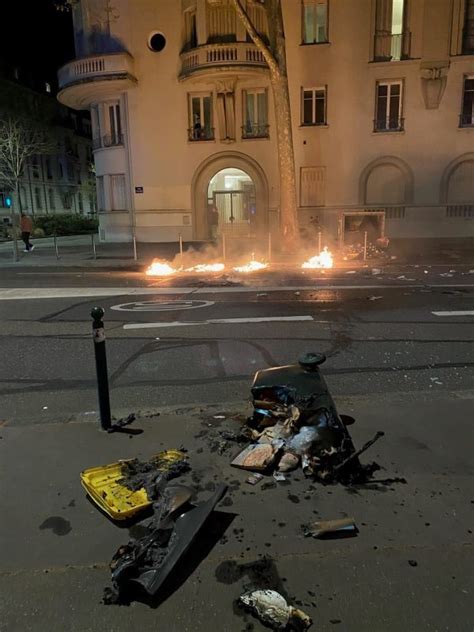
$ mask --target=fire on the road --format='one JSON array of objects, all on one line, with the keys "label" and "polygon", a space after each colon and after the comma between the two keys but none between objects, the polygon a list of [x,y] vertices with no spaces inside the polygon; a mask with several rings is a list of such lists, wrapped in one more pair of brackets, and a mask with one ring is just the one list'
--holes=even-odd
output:
[{"label": "fire on the road", "polygon": [[219,272],[223,271],[225,267],[223,263],[216,263],[212,264],[199,264],[189,268],[185,268],[185,272],[195,272],[199,273],[212,272]]},{"label": "fire on the road", "polygon": [[168,276],[176,273],[178,271],[167,263],[160,261],[154,261],[148,268],[146,271],[146,275],[151,276]]},{"label": "fire on the road", "polygon": [[247,273],[262,270],[268,267],[268,264],[260,262],[255,260],[251,260],[250,262],[244,265],[232,268],[233,270],[239,273]]},{"label": "fire on the road", "polygon": [[332,253],[331,253],[326,246],[320,253],[320,254],[313,257],[303,263],[301,267],[304,269],[311,269],[332,268],[334,264],[333,257]]}]

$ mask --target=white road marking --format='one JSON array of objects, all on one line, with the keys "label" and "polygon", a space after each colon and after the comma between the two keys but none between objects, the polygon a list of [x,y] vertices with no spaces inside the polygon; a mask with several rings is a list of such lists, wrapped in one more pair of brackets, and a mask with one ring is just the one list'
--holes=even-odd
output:
[{"label": "white road marking", "polygon": [[202,308],[211,306],[215,304],[215,301],[193,300],[174,300],[166,302],[145,301],[121,304],[112,306],[111,309],[117,311],[142,312],[154,312],[177,311]]},{"label": "white road marking", "polygon": [[292,316],[270,317],[240,318],[216,319],[212,319],[201,321],[191,321],[185,322],[179,321],[148,323],[139,323],[125,324],[122,328],[126,330],[156,328],[163,328],[187,326],[194,326],[214,324],[231,324],[254,323],[279,322],[313,321],[314,320],[312,316],[307,315],[305,316]]},{"label": "white road marking", "polygon": [[457,311],[440,311],[432,312],[433,315],[440,317],[461,316],[474,316],[474,310],[461,310]]},{"label": "white road marking", "polygon": [[473,288],[474,284],[465,283],[455,284],[433,284],[428,286],[424,284],[384,285],[375,284],[367,285],[325,285],[287,286],[245,286],[215,287],[211,286],[195,288],[191,287],[170,287],[152,288],[148,287],[94,288],[37,288],[0,288],[0,300],[27,300],[99,297],[131,296],[187,294],[199,295],[206,294],[280,292],[339,290],[338,291],[386,289],[428,288]]}]

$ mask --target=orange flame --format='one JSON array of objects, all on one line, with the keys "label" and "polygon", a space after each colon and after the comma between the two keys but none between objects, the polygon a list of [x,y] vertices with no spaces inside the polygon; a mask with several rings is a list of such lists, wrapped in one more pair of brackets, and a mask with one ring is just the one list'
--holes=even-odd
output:
[{"label": "orange flame", "polygon": [[332,268],[334,264],[333,256],[326,246],[320,254],[313,257],[303,263],[301,267],[304,269],[313,269],[328,268]]},{"label": "orange flame", "polygon": [[260,262],[255,260],[251,260],[250,262],[244,265],[232,268],[235,271],[241,273],[248,273],[264,269],[268,267],[268,264]]},{"label": "orange flame", "polygon": [[178,271],[168,263],[161,261],[154,261],[149,267],[146,271],[146,275],[151,276],[168,276],[176,273]]}]

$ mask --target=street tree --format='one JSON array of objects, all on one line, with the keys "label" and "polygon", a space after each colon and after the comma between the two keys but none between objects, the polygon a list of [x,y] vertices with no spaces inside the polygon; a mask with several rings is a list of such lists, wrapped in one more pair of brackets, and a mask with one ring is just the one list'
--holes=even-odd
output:
[{"label": "street tree", "polygon": [[274,100],[279,167],[280,195],[281,231],[285,246],[290,250],[295,249],[299,238],[294,151],[293,144],[291,111],[288,82],[285,40],[281,0],[249,0],[264,7],[268,24],[268,42],[259,34],[251,18],[243,5],[242,0],[232,0],[236,12],[256,46],[261,52],[269,68],[270,78]]},{"label": "street tree", "polygon": [[14,195],[14,203],[11,208],[13,239],[13,250],[15,261],[19,260],[17,239],[18,213],[22,211],[20,189],[20,182],[23,176],[25,168],[30,160],[35,156],[39,156],[53,152],[55,147],[54,140],[41,126],[30,119],[12,116],[7,116],[0,119],[0,186]]}]

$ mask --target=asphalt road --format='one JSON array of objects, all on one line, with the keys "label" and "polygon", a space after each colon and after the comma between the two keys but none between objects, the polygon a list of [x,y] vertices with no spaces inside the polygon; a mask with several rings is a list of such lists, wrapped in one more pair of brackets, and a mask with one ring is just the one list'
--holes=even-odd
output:
[{"label": "asphalt road", "polygon": [[[314,632],[472,632],[474,617],[472,605],[472,439],[474,356],[474,275],[467,266],[448,267],[392,269],[373,275],[370,269],[301,275],[289,272],[245,278],[157,280],[132,272],[74,270],[0,271],[0,400],[0,545],[0,632],[124,632],[134,628],[180,632],[264,632],[261,624],[235,607],[234,602],[247,586],[276,588],[314,617]],[[137,532],[112,525],[86,499],[77,476],[83,468],[182,445],[188,448],[193,469],[189,481],[203,500],[222,479],[230,486],[228,498],[199,548],[201,553],[159,607],[136,603],[129,608],[105,607],[99,599],[109,579],[108,564],[117,547]],[[257,369],[295,361],[302,351],[322,351],[329,357],[322,369],[340,412],[357,418],[350,431],[358,447],[380,429],[387,434],[367,455],[383,467],[373,483],[360,488],[314,485],[297,472],[285,484],[251,487],[245,481],[247,473],[230,468],[233,446],[220,455],[215,448],[216,433],[224,427],[238,428],[245,411],[252,377]],[[144,434],[133,436],[99,433],[90,311],[94,305],[104,306],[113,414],[140,413],[136,425]],[[331,519],[353,515],[360,529],[356,539],[321,541],[303,537],[301,525],[316,519]]]},{"label": "asphalt road", "polygon": [[[35,272],[14,274],[4,270],[0,277],[0,335],[3,359],[0,369],[1,416],[16,423],[68,417],[97,411],[95,372],[90,311],[97,303],[106,309],[107,348],[113,409],[117,414],[142,408],[237,401],[247,398],[252,377],[257,369],[295,361],[300,353],[313,349],[328,354],[325,370],[331,389],[337,394],[454,390],[471,389],[474,375],[474,351],[473,344],[474,276],[467,268],[455,270],[414,268],[373,275],[370,270],[338,271],[308,275],[279,275],[235,278],[158,280],[127,272]],[[440,317],[432,312],[449,312]]]}]

